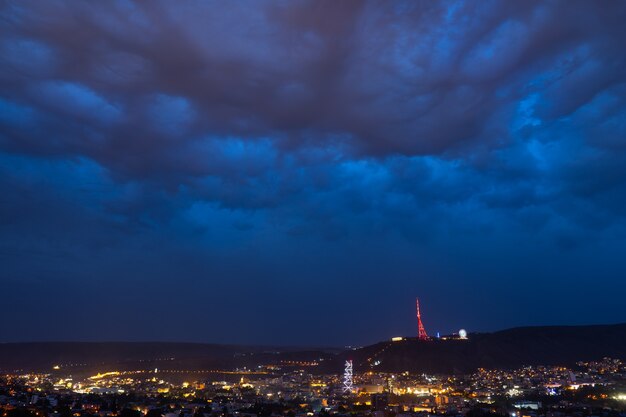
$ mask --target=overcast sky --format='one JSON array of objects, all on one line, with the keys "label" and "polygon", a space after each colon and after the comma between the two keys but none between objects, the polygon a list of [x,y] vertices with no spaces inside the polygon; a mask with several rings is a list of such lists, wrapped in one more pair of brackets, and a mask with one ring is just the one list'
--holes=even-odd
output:
[{"label": "overcast sky", "polygon": [[614,323],[626,321],[626,1],[487,1],[465,2],[270,1],[96,2],[20,0],[0,3],[0,295],[2,313],[0,341],[53,340],[161,340],[310,345],[363,344],[394,336],[416,334],[414,299],[419,296],[427,332],[487,331],[522,325]]}]

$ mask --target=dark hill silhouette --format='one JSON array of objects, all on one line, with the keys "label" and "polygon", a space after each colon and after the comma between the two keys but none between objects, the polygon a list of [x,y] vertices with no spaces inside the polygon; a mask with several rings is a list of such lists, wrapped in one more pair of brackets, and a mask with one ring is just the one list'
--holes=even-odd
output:
[{"label": "dark hill silhouette", "polygon": [[333,349],[269,347],[190,343],[140,342],[104,342],[100,343],[72,342],[0,343],[0,371],[11,372],[16,370],[33,371],[51,371],[54,365],[63,365],[62,371],[87,372],[114,370],[160,369],[165,370],[226,370],[245,366],[249,369],[261,365],[297,366],[298,361],[319,361],[319,366],[309,367],[310,372],[341,373],[344,359],[353,359],[356,372],[375,370],[394,372],[467,373],[479,368],[512,368],[528,365],[571,365],[580,360],[596,360],[606,357],[626,359],[626,323],[615,325],[528,327],[510,329],[491,333],[469,334],[469,340],[436,340],[425,342],[410,338],[399,342],[383,342],[353,350],[344,351]]},{"label": "dark hill silhouette", "polygon": [[83,372],[91,372],[107,370],[147,370],[157,368],[164,370],[228,370],[238,367],[262,364],[277,364],[283,361],[309,361],[321,358],[332,360],[340,350],[319,348],[313,349],[285,347],[227,345],[195,343],[157,342],[30,342],[28,343],[0,343],[0,371],[11,372],[18,370],[31,371],[51,371],[55,365],[61,365],[61,371]]},{"label": "dark hill silhouette", "polygon": [[[626,359],[626,323],[616,325],[525,327],[510,329],[492,333],[470,334],[468,340],[434,340],[425,342],[412,338],[397,342],[384,342],[342,354],[341,359],[352,357],[356,368],[395,372],[405,371],[435,373],[466,373],[481,368],[512,368],[528,365],[572,365],[581,360],[595,360],[607,357]],[[380,361],[380,365],[372,366],[376,361]]]}]

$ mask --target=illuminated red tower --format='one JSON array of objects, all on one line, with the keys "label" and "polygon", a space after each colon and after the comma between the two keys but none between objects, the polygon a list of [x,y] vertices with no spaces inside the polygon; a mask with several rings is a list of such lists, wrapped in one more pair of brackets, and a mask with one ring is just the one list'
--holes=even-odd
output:
[{"label": "illuminated red tower", "polygon": [[416,309],[417,313],[418,329],[418,339],[421,340],[426,341],[424,340],[429,340],[429,337],[426,332],[423,324],[421,320],[421,316],[419,304],[419,299],[416,298]]}]

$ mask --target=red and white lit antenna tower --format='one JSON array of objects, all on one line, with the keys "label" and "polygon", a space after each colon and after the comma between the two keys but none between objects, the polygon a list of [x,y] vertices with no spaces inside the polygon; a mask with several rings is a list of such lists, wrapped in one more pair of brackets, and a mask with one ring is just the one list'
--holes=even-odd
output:
[{"label": "red and white lit antenna tower", "polygon": [[416,309],[417,313],[418,331],[418,339],[421,340],[426,341],[424,340],[429,340],[429,337],[426,332],[423,323],[422,324],[420,309],[419,304],[419,300],[420,299],[416,298]]}]

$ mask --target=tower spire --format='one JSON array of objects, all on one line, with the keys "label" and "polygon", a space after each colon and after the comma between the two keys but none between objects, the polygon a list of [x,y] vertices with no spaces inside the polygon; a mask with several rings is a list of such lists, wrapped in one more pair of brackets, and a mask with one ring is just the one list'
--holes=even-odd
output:
[{"label": "tower spire", "polygon": [[420,299],[416,298],[416,309],[417,313],[418,331],[418,339],[421,340],[429,340],[429,337],[426,332],[421,319],[421,316],[419,304],[419,300]]}]

